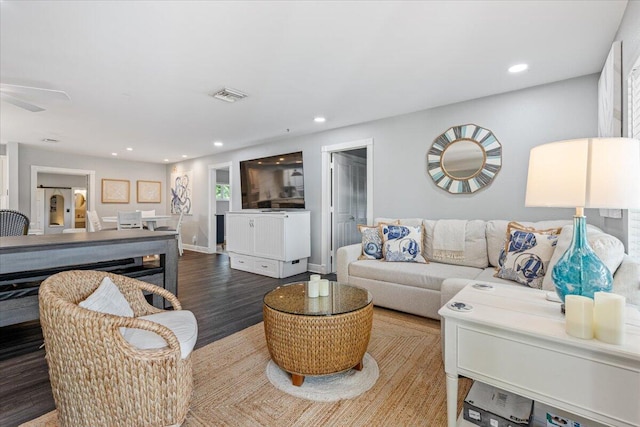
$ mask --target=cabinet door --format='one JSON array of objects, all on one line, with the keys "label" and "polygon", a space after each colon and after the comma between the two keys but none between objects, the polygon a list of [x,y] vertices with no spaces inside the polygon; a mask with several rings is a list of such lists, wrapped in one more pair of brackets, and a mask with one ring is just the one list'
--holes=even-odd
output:
[{"label": "cabinet door", "polygon": [[261,257],[284,260],[284,222],[285,218],[282,216],[259,215],[255,217],[254,229],[255,231],[255,255]]},{"label": "cabinet door", "polygon": [[250,215],[235,215],[227,214],[227,251],[248,254],[253,254],[254,240],[254,217]]}]

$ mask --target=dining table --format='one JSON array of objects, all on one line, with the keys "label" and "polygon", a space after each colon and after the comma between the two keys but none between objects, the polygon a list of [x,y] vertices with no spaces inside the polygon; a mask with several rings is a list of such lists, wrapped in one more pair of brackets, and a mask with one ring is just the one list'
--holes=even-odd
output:
[{"label": "dining table", "polygon": [[[173,217],[170,215],[157,215],[147,216],[143,215],[142,220],[150,231],[154,231],[157,226],[157,222],[170,219]],[[106,216],[102,217],[102,221],[106,223],[117,223],[117,216]]]}]

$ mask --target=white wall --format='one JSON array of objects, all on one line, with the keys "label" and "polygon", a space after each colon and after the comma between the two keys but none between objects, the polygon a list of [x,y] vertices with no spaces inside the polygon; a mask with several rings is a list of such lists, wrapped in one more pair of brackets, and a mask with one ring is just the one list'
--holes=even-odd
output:
[{"label": "white wall", "polygon": [[[374,188],[374,216],[393,217],[511,219],[515,220],[570,219],[573,214],[571,209],[525,208],[524,203],[529,148],[551,141],[596,135],[597,129],[597,74],[503,94],[304,136],[280,140],[267,144],[177,163],[167,168],[166,177],[167,182],[172,170],[183,171],[192,170],[194,179],[193,216],[184,218],[183,232],[184,240],[190,242],[195,235],[199,246],[207,246],[207,165],[231,161],[233,165],[233,210],[241,209],[239,161],[302,150],[304,158],[305,199],[307,209],[311,211],[312,248],[310,263],[321,264],[321,147],[344,142],[373,138]],[[435,138],[450,126],[473,123],[492,130],[503,146],[503,167],[491,186],[473,195],[451,195],[436,187],[426,170],[426,153]],[[503,78],[518,78],[506,74]]]}]

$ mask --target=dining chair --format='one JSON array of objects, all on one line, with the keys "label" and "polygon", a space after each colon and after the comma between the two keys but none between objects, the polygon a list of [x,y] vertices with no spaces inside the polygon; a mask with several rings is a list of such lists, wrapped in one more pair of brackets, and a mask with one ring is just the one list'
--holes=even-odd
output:
[{"label": "dining chair", "polygon": [[11,236],[27,235],[30,221],[28,217],[19,211],[2,209],[4,210],[0,210],[0,236],[4,237]]},{"label": "dining chair", "polygon": [[153,210],[137,210],[142,213],[141,214],[143,218],[152,216],[156,216],[156,212],[154,208]]},{"label": "dining chair", "polygon": [[138,212],[118,212],[117,217],[117,230],[136,229],[141,229],[143,228],[141,212],[137,211]]},{"label": "dining chair", "polygon": [[178,236],[178,247],[180,256],[184,255],[183,254],[183,245],[181,233],[181,227],[183,219],[184,212],[181,212],[179,217],[175,228],[171,228],[167,226],[157,227],[156,227],[154,231],[175,231]]},{"label": "dining chair", "polygon": [[88,210],[87,213],[87,217],[88,221],[87,225],[89,233],[90,232],[94,232],[101,231],[102,229],[102,225],[100,221],[99,217],[96,211],[94,210]]}]

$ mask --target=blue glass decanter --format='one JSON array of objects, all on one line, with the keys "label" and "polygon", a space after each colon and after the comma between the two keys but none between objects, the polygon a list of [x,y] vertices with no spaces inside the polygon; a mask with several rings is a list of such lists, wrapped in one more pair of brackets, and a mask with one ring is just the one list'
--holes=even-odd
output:
[{"label": "blue glass decanter", "polygon": [[574,218],[573,235],[571,245],[552,269],[552,278],[558,295],[564,303],[565,295],[581,295],[594,299],[594,292],[600,291],[611,292],[613,280],[612,275],[608,268],[595,253],[588,243],[586,225],[586,217],[578,213]]}]

